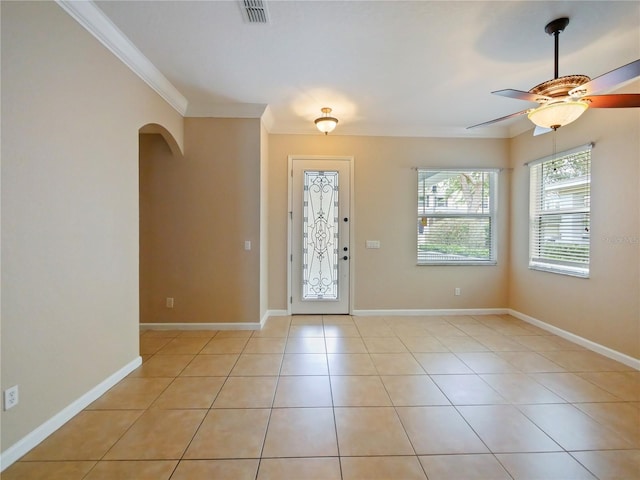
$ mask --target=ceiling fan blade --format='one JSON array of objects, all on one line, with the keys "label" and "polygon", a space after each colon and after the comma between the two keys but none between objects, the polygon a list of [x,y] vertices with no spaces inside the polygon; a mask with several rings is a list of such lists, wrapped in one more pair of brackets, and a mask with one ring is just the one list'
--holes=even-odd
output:
[{"label": "ceiling fan blade", "polygon": [[589,102],[589,108],[627,108],[640,107],[640,94],[611,94],[609,95],[597,95],[585,97],[581,100]]},{"label": "ceiling fan blade", "polygon": [[592,80],[569,91],[569,96],[583,96],[603,90],[610,89],[620,84],[637,77],[640,76],[640,59],[620,67],[593,79]]},{"label": "ceiling fan blade", "polygon": [[490,93],[510,98],[518,99],[527,101],[540,103],[544,103],[552,99],[547,96],[542,95],[538,95],[523,91],[512,89],[505,89],[492,92]]},{"label": "ceiling fan blade", "polygon": [[536,126],[534,130],[533,136],[538,136],[553,131],[553,129],[539,126]]},{"label": "ceiling fan blade", "polygon": [[472,129],[478,127],[485,126],[505,120],[522,115],[529,113],[532,110],[528,109],[502,117],[492,120],[478,124],[468,127],[466,128],[468,129]]}]

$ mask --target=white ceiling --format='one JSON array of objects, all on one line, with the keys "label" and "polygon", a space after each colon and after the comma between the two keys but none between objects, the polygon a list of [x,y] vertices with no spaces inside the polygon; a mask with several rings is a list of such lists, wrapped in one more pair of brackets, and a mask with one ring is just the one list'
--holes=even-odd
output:
[{"label": "white ceiling", "polygon": [[335,135],[443,136],[509,137],[533,127],[525,117],[473,130],[464,127],[529,108],[536,104],[490,95],[491,91],[507,88],[526,90],[553,77],[553,38],[543,31],[547,22],[566,15],[571,22],[560,38],[560,75],[584,74],[593,78],[640,57],[640,1],[602,1],[498,1],[282,1],[266,0],[270,23],[252,24],[245,22],[238,1],[98,1],[94,2],[188,101],[187,116],[253,116],[268,104],[266,117],[271,133],[317,133],[313,123],[323,106],[331,107],[339,122]]}]

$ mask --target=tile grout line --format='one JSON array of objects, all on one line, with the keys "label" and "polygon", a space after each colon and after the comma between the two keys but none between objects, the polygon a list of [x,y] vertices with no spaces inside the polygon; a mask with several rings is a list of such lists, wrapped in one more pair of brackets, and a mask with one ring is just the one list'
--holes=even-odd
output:
[{"label": "tile grout line", "polygon": [[[471,430],[487,449],[489,453],[502,467],[509,477],[513,478],[513,477],[503,464],[499,460],[495,454],[482,438],[469,423],[446,393],[437,382],[435,382],[427,370],[418,360],[415,356],[415,352],[412,352],[407,348],[416,362],[420,365],[425,372],[426,375],[450,403],[450,406],[454,408],[456,412],[469,427]],[[474,373],[477,377],[479,375],[472,369],[448,347],[443,344],[452,354],[470,368]],[[419,460],[419,456],[417,456],[419,462],[425,474],[428,478],[427,472],[423,464]],[[403,422],[401,422],[415,452],[415,448],[407,432]],[[406,345],[400,338],[400,340],[406,348]],[[398,413],[399,419],[400,417]]]},{"label": "tile grout line", "polygon": [[[212,406],[226,382],[226,378],[225,380],[206,411],[188,443],[186,445],[182,452],[174,469],[169,478],[173,477],[180,464],[184,459],[185,455],[201,428],[204,422],[207,417]],[[174,380],[178,378],[181,374],[201,353],[204,348],[216,337],[219,332],[216,332],[200,349],[194,356],[192,360],[177,374]]]},{"label": "tile grout line", "polygon": [[[257,480],[259,475],[265,449],[267,436],[269,429],[274,408],[275,403],[275,399],[280,381],[280,376],[284,362],[284,357],[286,350],[286,345],[288,341],[290,328],[291,326],[291,321],[289,321],[289,325],[287,329],[287,333],[285,337],[285,344],[284,349],[280,363],[277,376],[276,384],[273,392],[273,396],[271,402],[271,406],[269,409],[269,414],[266,425],[262,441],[262,445],[259,456],[255,475],[255,479]],[[251,338],[271,338],[269,337],[253,337],[253,333]]]},{"label": "tile grout line", "polygon": [[[237,363],[240,357],[238,354],[238,357],[230,369],[218,391],[212,400],[203,417],[191,438],[185,447],[169,479],[174,475],[179,466],[185,459],[184,457],[211,411],[214,404],[228,380],[231,372]],[[196,353],[194,357],[180,372],[175,378],[178,378],[181,374],[201,353],[204,348],[216,337],[219,332],[216,332],[208,342]]]},{"label": "tile grout line", "polygon": [[[419,455],[416,450],[414,443],[411,439],[406,427],[398,410],[398,407],[393,400],[386,385],[385,384],[378,370],[379,375],[378,375],[388,397],[392,407],[395,413],[409,443],[414,453],[414,456],[426,478],[428,480],[428,475],[424,466],[420,460]],[[417,361],[411,352],[410,351],[412,358]],[[406,347],[400,338],[398,337],[401,342]],[[420,365],[423,370],[425,369]]]},{"label": "tile grout line", "polygon": [[[328,377],[330,394],[331,398],[331,406],[333,418],[337,455],[340,474],[341,480],[343,480],[344,476],[342,462],[342,457],[340,451],[340,446],[338,434],[337,430],[337,422],[335,406],[335,401],[333,393],[333,386],[331,380],[332,376],[329,364],[328,350],[327,346],[326,335],[324,336],[325,352],[325,361],[326,361]],[[323,320],[323,333],[324,331],[324,317]]]}]

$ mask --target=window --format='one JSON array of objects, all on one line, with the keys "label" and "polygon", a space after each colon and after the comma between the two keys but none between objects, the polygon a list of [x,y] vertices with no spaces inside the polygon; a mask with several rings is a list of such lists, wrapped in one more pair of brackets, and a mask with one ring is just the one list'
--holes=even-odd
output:
[{"label": "window", "polygon": [[530,233],[529,268],[539,270],[582,277],[589,277],[590,237],[590,179],[591,145],[543,159],[530,165]]},{"label": "window", "polygon": [[497,169],[466,169],[462,170],[418,169],[417,250],[417,264],[422,265],[496,265],[495,231],[496,215]]}]

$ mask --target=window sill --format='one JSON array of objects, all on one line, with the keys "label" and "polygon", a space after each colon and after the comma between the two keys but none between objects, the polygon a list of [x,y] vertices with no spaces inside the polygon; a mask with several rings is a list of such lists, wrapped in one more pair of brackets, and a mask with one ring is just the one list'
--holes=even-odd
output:
[{"label": "window sill", "polygon": [[490,261],[474,262],[470,261],[468,262],[420,262],[415,265],[418,266],[496,266],[498,261]]},{"label": "window sill", "polygon": [[586,279],[590,278],[588,271],[583,271],[566,269],[558,268],[553,266],[537,265],[529,265],[529,270],[535,270],[544,272],[557,274],[574,277]]}]

